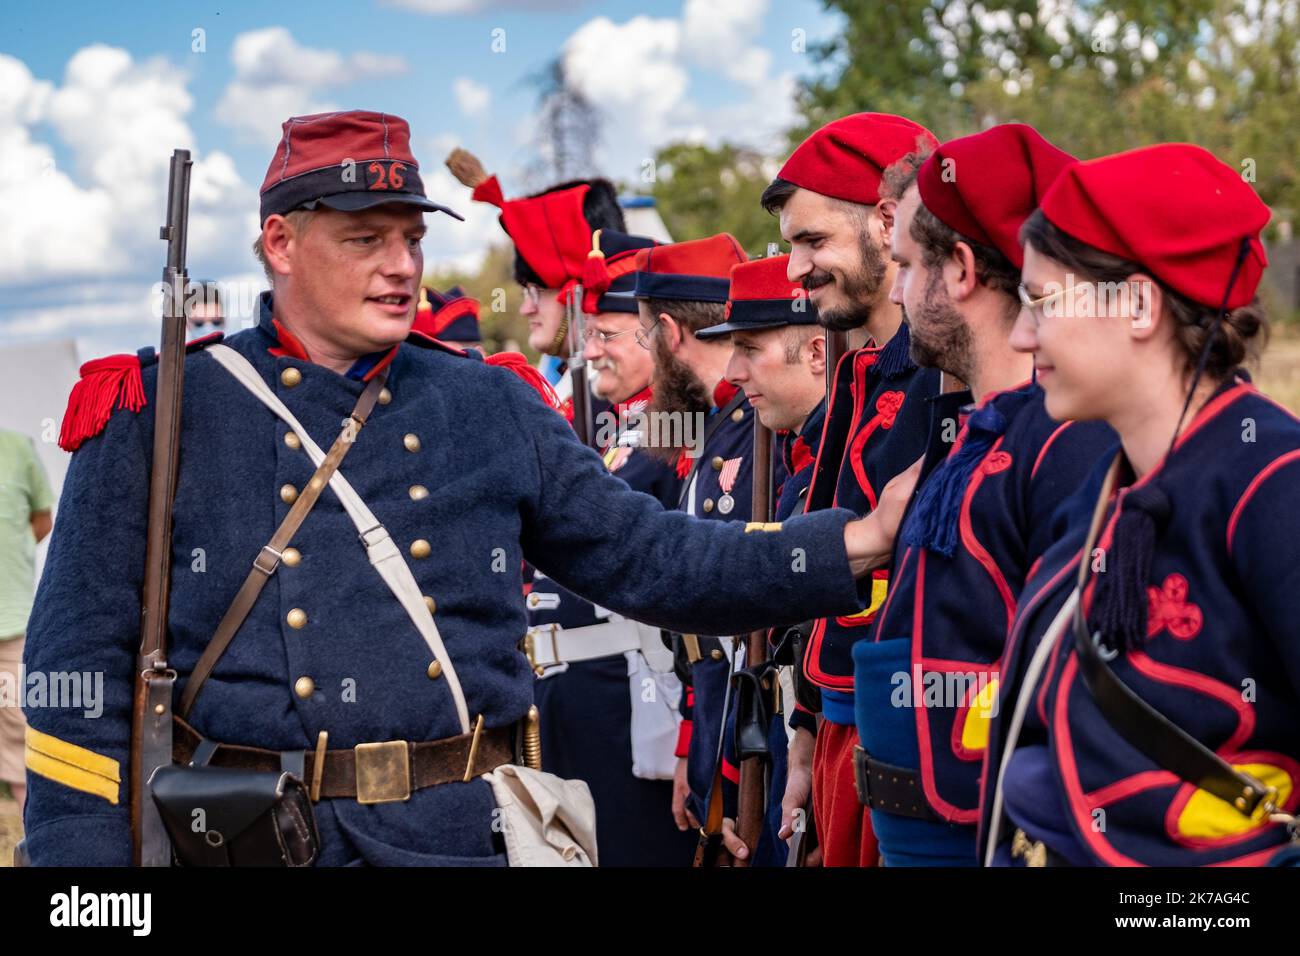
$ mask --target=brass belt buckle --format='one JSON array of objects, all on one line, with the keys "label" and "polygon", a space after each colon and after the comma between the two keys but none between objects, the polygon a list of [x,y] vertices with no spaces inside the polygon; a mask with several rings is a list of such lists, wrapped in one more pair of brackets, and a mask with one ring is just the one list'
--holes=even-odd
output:
[{"label": "brass belt buckle", "polygon": [[[524,652],[535,674],[540,677],[545,673],[548,667],[555,666],[561,663],[558,648],[557,632],[561,628],[553,623],[527,629],[524,640]],[[551,644],[551,659],[546,665],[539,665],[537,656],[538,638],[549,634]]]},{"label": "brass belt buckle", "polygon": [[406,801],[411,795],[410,748],[406,740],[384,742],[357,744],[354,749],[357,801],[362,804],[373,804]]}]

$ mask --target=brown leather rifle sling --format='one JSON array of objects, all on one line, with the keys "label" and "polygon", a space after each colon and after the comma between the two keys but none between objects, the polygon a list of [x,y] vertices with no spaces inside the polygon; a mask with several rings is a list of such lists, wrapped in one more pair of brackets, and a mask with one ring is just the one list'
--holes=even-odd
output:
[{"label": "brown leather rifle sling", "polygon": [[279,565],[283,553],[355,441],[360,428],[364,426],[375,405],[387,377],[381,373],[367,385],[340,434],[267,545],[263,546],[253,563],[252,568],[223,617],[188,680],[178,710],[179,717],[187,718],[201,688],[254,606],[261,591]]}]

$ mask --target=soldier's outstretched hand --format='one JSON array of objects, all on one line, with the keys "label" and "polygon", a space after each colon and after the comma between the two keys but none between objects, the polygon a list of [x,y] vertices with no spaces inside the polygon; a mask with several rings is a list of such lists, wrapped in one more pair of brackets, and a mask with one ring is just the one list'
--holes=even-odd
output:
[{"label": "soldier's outstretched hand", "polygon": [[849,522],[844,529],[846,550],[854,576],[860,577],[886,564],[893,552],[893,546],[903,515],[915,489],[924,461],[924,456],[887,483],[874,510],[865,517]]},{"label": "soldier's outstretched hand", "polygon": [[445,162],[448,168],[460,183],[472,189],[488,179],[488,175],[480,160],[473,154],[463,148],[457,147],[451,151]]}]

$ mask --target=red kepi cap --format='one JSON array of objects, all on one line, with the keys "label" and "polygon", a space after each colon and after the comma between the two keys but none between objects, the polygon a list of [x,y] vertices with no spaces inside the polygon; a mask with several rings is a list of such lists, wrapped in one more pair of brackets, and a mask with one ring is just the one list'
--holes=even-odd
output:
[{"label": "red kepi cap", "polygon": [[445,212],[457,219],[464,219],[448,207],[427,199],[416,161],[409,148],[410,133],[407,121],[391,114],[363,111],[347,111],[292,117],[282,124],[283,133],[260,190],[261,202],[260,221],[298,209],[315,209],[318,203],[340,211],[356,211],[387,203],[405,203],[425,210]]}]

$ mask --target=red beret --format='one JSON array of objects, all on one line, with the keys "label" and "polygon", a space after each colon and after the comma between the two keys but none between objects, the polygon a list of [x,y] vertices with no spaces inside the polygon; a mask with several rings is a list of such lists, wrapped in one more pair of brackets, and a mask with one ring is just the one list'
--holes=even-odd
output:
[{"label": "red beret", "polygon": [[865,205],[875,205],[879,200],[879,190],[884,170],[907,154],[918,148],[918,140],[932,146],[938,141],[925,127],[899,116],[880,113],[858,113],[833,121],[811,134],[792,154],[777,176],[798,186],[823,195]]},{"label": "red beret", "polygon": [[816,311],[800,282],[791,282],[787,275],[790,256],[786,254],[754,260],[733,266],[730,273],[730,283],[725,322],[696,332],[696,337],[705,340],[740,331],[782,327],[790,325],[810,325],[816,322]]},{"label": "red beret", "polygon": [[282,124],[282,136],[260,190],[262,224],[270,215],[283,214],[318,202],[341,211],[355,211],[386,203],[399,202],[463,218],[447,207],[427,199],[417,165],[410,148],[410,133],[407,121],[391,114],[363,111],[347,111],[292,117]]},{"label": "red beret", "polygon": [[1161,144],[1074,164],[1063,171],[1041,202],[1042,213],[1053,225],[1083,243],[1141,264],[1165,285],[1198,303],[1217,308],[1223,301],[1242,241],[1247,239],[1250,248],[1226,303],[1231,310],[1251,302],[1268,259],[1258,235],[1270,219],[1270,211],[1237,171],[1197,145]]},{"label": "red beret", "polygon": [[1076,159],[1052,145],[1032,127],[1020,124],[1006,124],[941,144],[918,170],[917,180],[921,201],[939,220],[968,239],[995,248],[1017,267],[1023,266],[1023,253],[1018,237],[1020,227],[1039,205],[1043,195],[1065,167]]},{"label": "red beret", "polygon": [[592,230],[583,212],[583,205],[589,186],[584,184],[527,198],[506,200],[495,175],[474,188],[472,198],[501,208],[500,223],[513,242],[519,254],[547,288],[560,289],[582,276],[583,265],[592,246]]},{"label": "red beret", "polygon": [[746,262],[748,257],[733,236],[723,233],[708,238],[662,245],[646,251],[644,264],[637,273],[634,295],[638,298],[653,298],[722,303],[727,300],[730,271],[735,264]]}]

